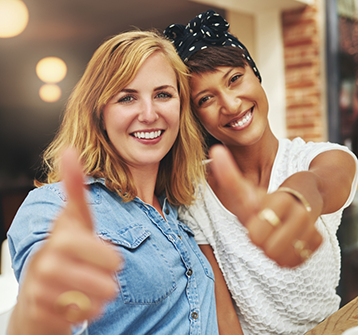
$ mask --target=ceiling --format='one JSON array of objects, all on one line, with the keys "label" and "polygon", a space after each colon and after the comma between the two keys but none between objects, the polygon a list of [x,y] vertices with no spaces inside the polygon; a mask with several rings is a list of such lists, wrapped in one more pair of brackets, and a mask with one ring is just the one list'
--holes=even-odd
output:
[{"label": "ceiling", "polygon": [[[38,173],[41,152],[52,139],[58,127],[65,104],[70,92],[81,76],[92,54],[106,37],[137,27],[141,29],[156,28],[162,30],[171,23],[181,23],[185,24],[197,14],[208,9],[207,5],[195,3],[187,0],[64,0],[57,1],[38,0],[24,0],[28,8],[30,17],[29,24],[23,33],[16,37],[0,40],[0,190],[19,187],[29,184]],[[43,83],[36,75],[35,68],[38,61],[47,56],[56,56],[62,58],[68,66],[68,73],[64,80],[59,83],[63,93],[61,99],[55,103],[46,103],[39,98],[38,91]],[[214,8],[223,15],[225,11]]]},{"label": "ceiling", "polygon": [[271,10],[281,10],[297,8],[301,7],[304,5],[313,5],[316,0],[192,0],[199,3],[206,4],[237,12],[255,15],[257,14],[264,13]]}]

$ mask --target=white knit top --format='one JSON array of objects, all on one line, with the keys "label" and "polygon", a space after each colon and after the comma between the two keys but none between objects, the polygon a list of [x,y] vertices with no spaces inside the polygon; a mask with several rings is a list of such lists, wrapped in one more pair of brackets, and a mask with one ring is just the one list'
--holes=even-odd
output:
[{"label": "white knit top", "polygon": [[[336,234],[340,222],[343,209],[349,205],[353,199],[357,185],[357,171],[350,195],[342,209],[334,213],[321,216],[316,223],[318,229],[323,237],[323,243],[310,259],[302,265],[293,269],[281,268],[276,263],[265,256],[261,249],[252,244],[248,237],[246,229],[231,212],[224,208],[208,184],[199,191],[204,193],[203,198],[190,207],[181,207],[179,213],[180,219],[190,226],[194,233],[198,243],[211,245],[237,308],[237,312],[245,335],[254,334],[294,334],[301,335],[311,329],[328,316],[335,312],[339,308],[340,298],[336,293],[340,275],[340,250]],[[339,149],[351,152],[346,148],[337,144],[327,143],[305,143],[300,137],[291,141],[287,139],[279,140],[279,146],[271,174],[268,193],[274,192],[285,179],[296,172],[308,170],[310,163],[314,157],[327,150]]]}]

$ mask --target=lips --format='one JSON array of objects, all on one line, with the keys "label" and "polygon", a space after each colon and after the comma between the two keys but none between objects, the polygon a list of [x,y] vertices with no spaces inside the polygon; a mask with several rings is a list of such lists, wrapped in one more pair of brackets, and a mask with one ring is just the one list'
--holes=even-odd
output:
[{"label": "lips", "polygon": [[248,123],[252,118],[253,107],[250,109],[241,116],[238,118],[236,118],[224,126],[226,127],[241,127]]},{"label": "lips", "polygon": [[158,130],[154,131],[138,131],[131,133],[131,135],[139,139],[149,139],[147,140],[155,139],[159,137],[160,137],[163,132],[163,130]]}]

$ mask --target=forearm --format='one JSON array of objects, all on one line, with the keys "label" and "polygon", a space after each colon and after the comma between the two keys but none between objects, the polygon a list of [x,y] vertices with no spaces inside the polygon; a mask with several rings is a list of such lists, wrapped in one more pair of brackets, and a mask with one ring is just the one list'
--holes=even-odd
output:
[{"label": "forearm", "polygon": [[[307,171],[303,171],[294,174],[288,178],[280,185],[279,189],[285,187],[299,192],[306,200],[309,205],[311,209],[309,215],[312,219],[316,220],[318,216],[322,214],[324,206],[325,206],[324,199],[322,192],[322,187],[319,183],[319,180],[316,175],[311,172]],[[306,205],[296,197],[291,194],[291,196],[295,198],[297,202],[301,203],[302,207]]]},{"label": "forearm", "polygon": [[356,163],[351,155],[341,150],[333,150],[318,155],[311,163],[309,170],[296,173],[285,180],[281,186],[289,187],[300,192],[307,200],[312,207],[312,211],[311,215],[316,217],[322,214],[332,213],[342,208],[349,196],[352,188],[352,184],[356,171]]},{"label": "forearm", "polygon": [[224,318],[220,316],[219,309],[218,312],[218,320],[219,334],[222,335],[243,335],[242,329],[236,313],[226,313]]}]

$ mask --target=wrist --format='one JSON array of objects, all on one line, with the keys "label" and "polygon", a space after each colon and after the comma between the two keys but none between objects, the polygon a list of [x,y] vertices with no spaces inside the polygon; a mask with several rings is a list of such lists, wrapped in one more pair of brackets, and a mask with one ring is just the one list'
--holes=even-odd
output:
[{"label": "wrist", "polygon": [[290,194],[304,206],[307,212],[311,212],[312,210],[312,208],[310,204],[307,200],[300,192],[289,187],[279,187],[276,192],[285,192]]}]

